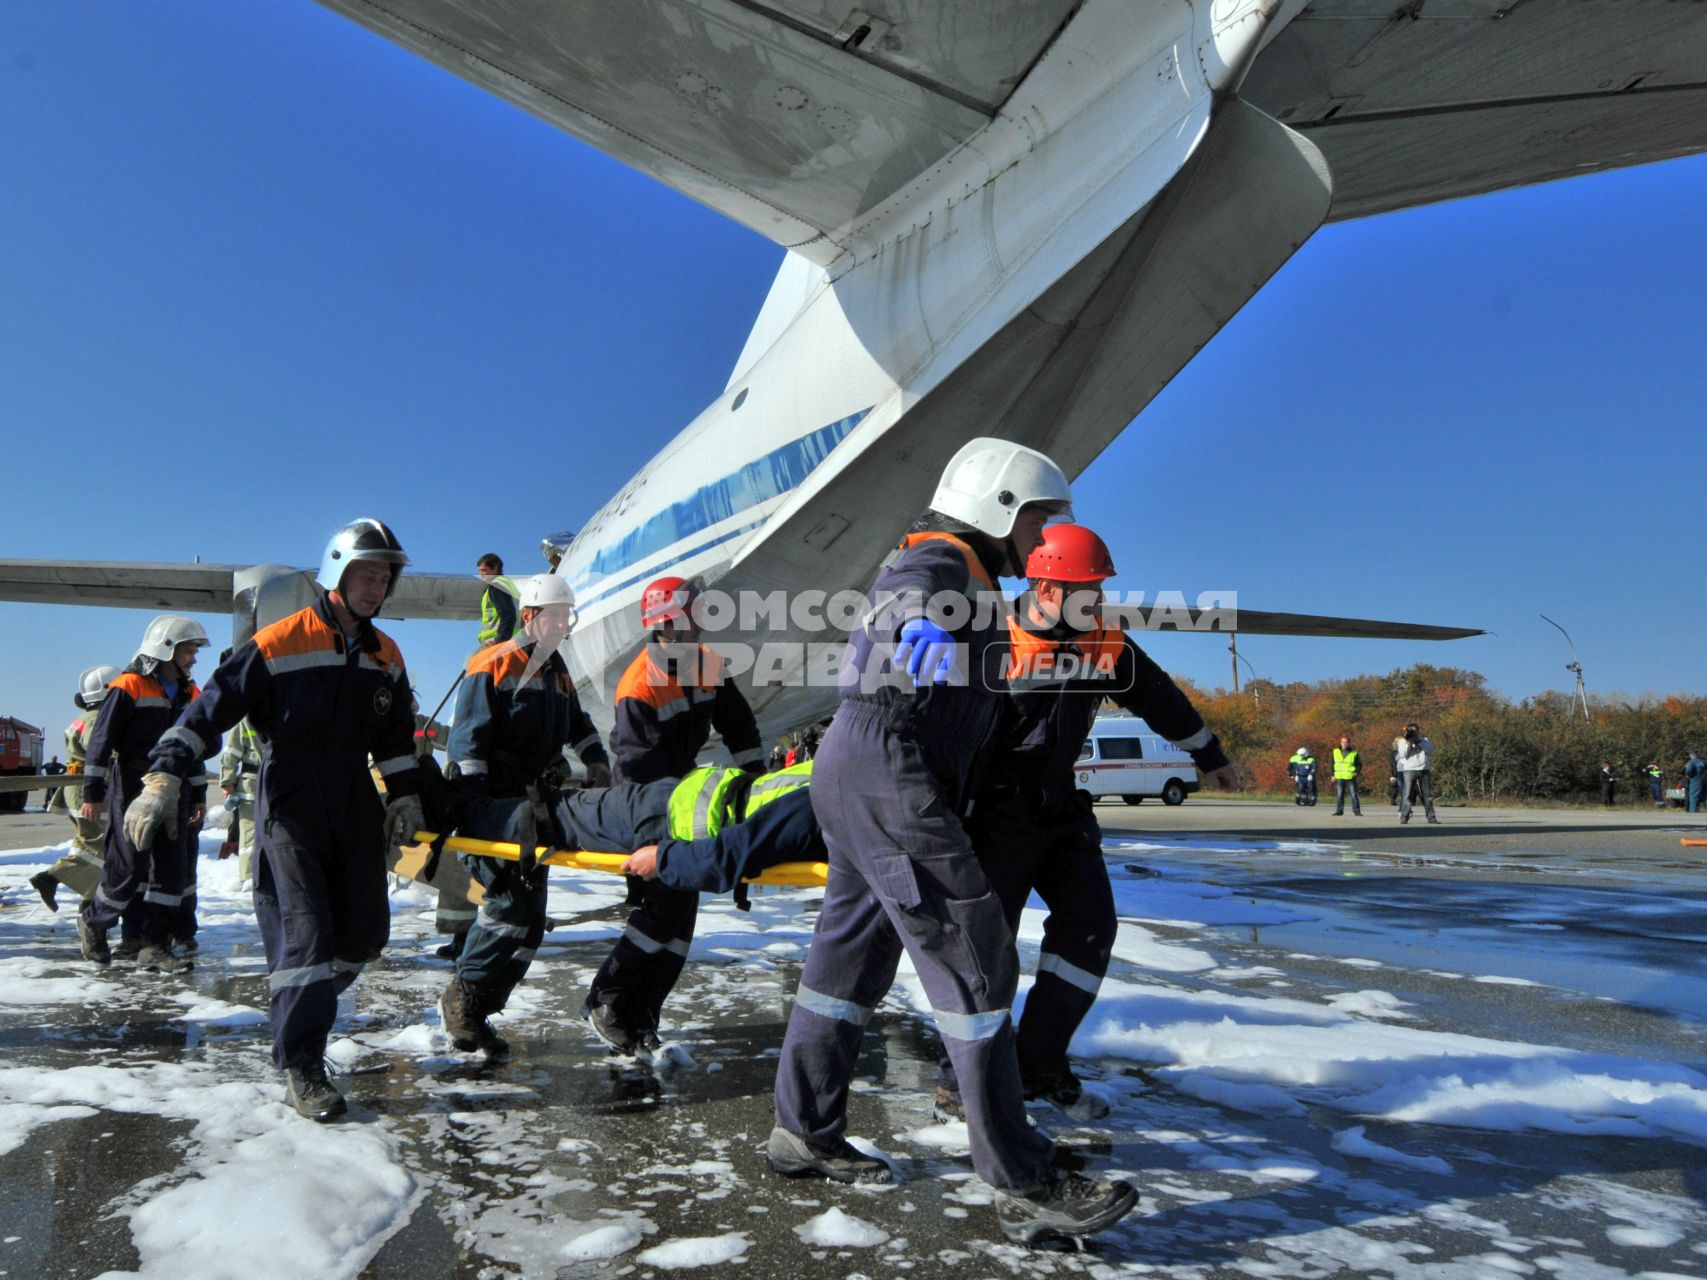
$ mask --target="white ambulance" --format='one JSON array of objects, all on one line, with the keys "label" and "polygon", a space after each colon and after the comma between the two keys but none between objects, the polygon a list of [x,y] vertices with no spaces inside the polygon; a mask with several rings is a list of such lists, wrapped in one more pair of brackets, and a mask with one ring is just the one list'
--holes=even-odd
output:
[{"label": "white ambulance", "polygon": [[1160,797],[1166,805],[1177,806],[1202,786],[1199,773],[1189,754],[1156,733],[1142,720],[1127,714],[1104,714],[1097,717],[1076,765],[1076,784],[1094,799],[1115,795],[1127,804],[1140,804],[1145,797]]}]

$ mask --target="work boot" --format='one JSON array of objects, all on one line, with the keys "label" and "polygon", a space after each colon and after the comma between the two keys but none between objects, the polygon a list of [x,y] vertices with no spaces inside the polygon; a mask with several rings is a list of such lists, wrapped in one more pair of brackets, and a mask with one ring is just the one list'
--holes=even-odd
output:
[{"label": "work boot", "polygon": [[936,1089],[932,1109],[933,1118],[939,1125],[966,1121],[966,1115],[963,1101],[959,1093],[940,1084]]},{"label": "work boot", "polygon": [[158,971],[164,974],[178,974],[193,970],[193,962],[186,957],[177,954],[168,940],[157,943],[148,943],[141,946],[136,959],[137,969]]},{"label": "work boot", "polygon": [[595,1004],[589,1001],[583,1005],[582,1016],[596,1037],[617,1054],[632,1055],[640,1042],[638,1035],[617,1012],[613,1005]]},{"label": "work boot", "polygon": [[1098,1182],[1073,1172],[1051,1168],[1042,1187],[1022,1195],[999,1191],[996,1196],[998,1219],[1004,1235],[1012,1242],[1028,1246],[1052,1237],[1083,1237],[1105,1229],[1127,1214],[1137,1203],[1137,1191],[1127,1181]]},{"label": "work boot", "polygon": [[322,1123],[345,1113],[348,1107],[341,1094],[328,1082],[324,1061],[317,1059],[297,1067],[288,1068],[286,1072],[287,1084],[286,1100],[301,1116]]},{"label": "work boot", "polygon": [[765,1153],[768,1164],[775,1172],[787,1176],[801,1176],[813,1174],[843,1183],[873,1185],[889,1184],[894,1181],[893,1171],[886,1162],[860,1152],[841,1137],[825,1143],[808,1141],[776,1125],[771,1131]]},{"label": "work boot", "polygon": [[112,955],[107,940],[105,930],[92,925],[80,913],[75,921],[83,957],[99,965],[107,965],[111,963]]},{"label": "work boot", "polygon": [[1426,819],[1429,825],[1440,825],[1440,821],[1437,817],[1431,816]]},{"label": "work boot", "polygon": [[1069,1070],[1052,1073],[1029,1074],[1022,1070],[1021,1076],[1024,1095],[1027,1100],[1044,1100],[1082,1121],[1106,1118],[1110,1109],[1108,1103],[1098,1095],[1086,1093],[1079,1079]]},{"label": "work boot", "polygon": [[187,955],[199,951],[199,942],[195,936],[177,935],[174,939],[175,946]]},{"label": "work boot", "polygon": [[115,959],[124,959],[135,960],[142,948],[142,943],[139,937],[121,935],[121,939],[112,948],[112,954]]},{"label": "work boot", "polygon": [[477,1047],[478,1039],[475,1023],[476,1015],[472,1007],[472,990],[460,977],[453,976],[441,996],[440,1009],[443,1028],[450,1037],[455,1048],[461,1051],[472,1051]]},{"label": "work boot", "polygon": [[451,935],[450,941],[438,947],[435,951],[436,956],[443,959],[454,960],[459,957],[466,942],[467,931],[461,931]]},{"label": "work boot", "polygon": [[56,897],[58,882],[50,872],[44,871],[30,877],[29,883],[38,893],[47,907],[54,912],[59,912]]}]

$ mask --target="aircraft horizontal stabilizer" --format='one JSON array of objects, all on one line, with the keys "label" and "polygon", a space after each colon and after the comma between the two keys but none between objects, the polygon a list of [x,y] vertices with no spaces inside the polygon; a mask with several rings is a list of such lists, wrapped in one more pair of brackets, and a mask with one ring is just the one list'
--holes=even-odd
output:
[{"label": "aircraft horizontal stabilizer", "polygon": [[1119,606],[1104,610],[1108,621],[1132,631],[1219,632],[1262,635],[1431,641],[1461,639],[1488,634],[1480,629],[1238,608],[1224,611],[1180,604],[1151,606]]}]

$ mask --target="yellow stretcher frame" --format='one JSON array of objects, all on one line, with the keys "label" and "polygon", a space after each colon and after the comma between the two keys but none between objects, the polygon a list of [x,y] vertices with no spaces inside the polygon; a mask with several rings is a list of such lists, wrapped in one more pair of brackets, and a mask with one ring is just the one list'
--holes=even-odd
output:
[{"label": "yellow stretcher frame", "polygon": [[[757,876],[744,878],[744,883],[781,887],[823,887],[827,882],[828,864],[824,862],[795,862],[775,865]],[[540,858],[541,862],[554,866],[619,874],[629,854],[552,848]],[[452,837],[444,844],[447,851],[518,861],[521,847],[515,843],[487,841],[463,837]],[[414,841],[419,844],[429,844],[438,838],[436,832],[416,831]]]}]

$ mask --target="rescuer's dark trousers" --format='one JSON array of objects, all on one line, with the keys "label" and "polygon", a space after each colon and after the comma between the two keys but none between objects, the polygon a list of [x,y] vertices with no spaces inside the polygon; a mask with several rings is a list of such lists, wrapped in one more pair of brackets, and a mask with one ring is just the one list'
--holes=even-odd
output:
[{"label": "rescuer's dark trousers", "polygon": [[124,936],[133,936],[132,923],[143,945],[165,944],[173,933],[184,890],[186,874],[185,840],[190,806],[187,795],[179,800],[177,836],[169,836],[163,826],[156,832],[152,848],[137,851],[123,830],[124,811],[141,788],[140,775],[132,775],[123,769],[114,769],[109,780],[107,829],[101,883],[81,908],[88,924],[104,932],[125,919]]},{"label": "rescuer's dark trousers", "polygon": [[1336,795],[1336,808],[1334,812],[1336,816],[1343,815],[1346,803],[1349,798],[1354,815],[1361,816],[1361,804],[1355,779],[1335,779]]},{"label": "rescuer's dark trousers", "polygon": [[337,998],[387,944],[390,921],[380,809],[376,795],[337,819],[320,808],[320,795],[302,795],[304,813],[265,811],[261,813],[254,902],[268,964],[274,1066],[282,1069],[320,1060],[335,1019]]},{"label": "rescuer's dark trousers", "polygon": [[[639,882],[639,902],[630,913],[622,933],[593,980],[587,998],[589,1004],[611,1006],[626,1025],[640,1031],[657,1028],[662,1005],[681,974],[691,947],[698,907],[698,893],[671,889],[654,880]],[[677,780],[664,780],[642,785],[624,785],[563,795],[553,810],[569,848],[626,853],[668,837],[667,802]],[[630,877],[631,890],[639,878]]]},{"label": "rescuer's dark trousers", "polygon": [[188,830],[184,841],[185,857],[184,887],[180,903],[174,916],[171,933],[175,939],[185,941],[193,939],[197,932],[197,888],[200,854],[200,837],[204,823],[198,822]]},{"label": "rescuer's dark trousers", "polygon": [[[1017,798],[981,805],[969,825],[980,864],[1002,904],[1007,926],[1017,935],[1021,914],[1034,891],[1047,909],[1036,977],[1018,1024],[1016,1049],[1022,1080],[1043,1081],[1070,1073],[1067,1047],[1093,1005],[1107,970],[1118,927],[1114,898],[1102,852],[1100,829],[1091,813],[1088,793],[1077,793],[1058,815],[1034,816]],[[939,1084],[958,1094],[959,1088],[951,1060],[942,1061]]]},{"label": "rescuer's dark trousers", "polygon": [[942,800],[919,748],[856,703],[844,702],[815,759],[811,800],[829,851],[829,882],[787,1029],[777,1078],[776,1115],[781,1128],[814,1142],[834,1141],[846,1131],[849,1087],[865,1025],[892,983],[903,947],[913,963],[961,1086],[975,1171],[993,1187],[1022,1193],[1040,1186],[1051,1163],[1053,1144],[1027,1123],[1010,1012],[1019,974],[1013,935],[961,821]]},{"label": "rescuer's dark trousers", "polygon": [[1413,807],[1413,798],[1422,800],[1427,818],[1432,821],[1435,817],[1435,809],[1432,795],[1430,771],[1424,769],[1399,773],[1400,785],[1399,806],[1401,821],[1408,821]]},{"label": "rescuer's dark trousers", "polygon": [[[547,881],[544,867],[524,876],[516,862],[463,854],[458,857],[486,892],[456,964],[457,975],[465,983],[481,987],[489,999],[488,1012],[503,1009],[512,990],[523,978],[542,941],[546,923]],[[516,842],[525,803],[501,799],[475,801],[464,814],[458,827],[461,835],[481,840]]]}]

